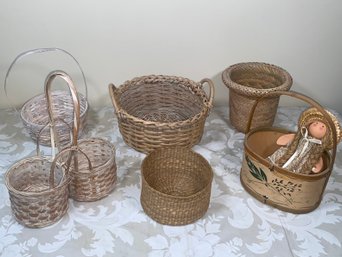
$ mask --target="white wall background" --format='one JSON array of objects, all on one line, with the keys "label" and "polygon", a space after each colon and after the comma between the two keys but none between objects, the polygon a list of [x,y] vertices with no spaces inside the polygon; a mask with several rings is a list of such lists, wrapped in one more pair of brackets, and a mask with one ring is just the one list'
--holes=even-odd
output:
[{"label": "white wall background", "polygon": [[[216,104],[228,104],[228,89],[221,83],[221,72],[231,64],[247,61],[258,61],[272,63],[285,68],[294,78],[293,90],[299,91],[317,100],[323,105],[334,109],[342,113],[342,5],[341,0],[289,0],[285,1],[263,0],[103,0],[94,1],[88,0],[59,1],[37,0],[24,1],[16,0],[0,0],[0,81],[3,82],[9,65],[18,54],[26,50],[43,47],[60,47],[72,53],[80,63],[86,75],[89,89],[89,100],[91,105],[111,105],[107,87],[109,81],[119,85],[127,80],[137,76],[152,74],[166,74],[186,77],[197,81],[205,77],[213,79],[217,90],[215,100]],[[45,57],[29,57],[16,65],[8,80],[9,96],[18,105],[43,90],[43,82],[48,72],[54,68],[64,69],[73,76],[82,92],[80,76],[75,66],[66,56],[55,56]],[[8,102],[1,88],[0,106],[7,106]],[[286,100],[281,104],[302,104]]]}]

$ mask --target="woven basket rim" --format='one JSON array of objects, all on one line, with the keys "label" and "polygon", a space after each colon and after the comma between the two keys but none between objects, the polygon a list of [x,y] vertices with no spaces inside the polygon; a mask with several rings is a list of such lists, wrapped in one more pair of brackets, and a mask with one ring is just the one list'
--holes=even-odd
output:
[{"label": "woven basket rim", "polygon": [[209,99],[207,98],[205,93],[200,84],[194,81],[187,78],[168,75],[146,75],[144,76],[136,77],[130,80],[126,81],[116,89],[117,93],[116,94],[120,95],[124,92],[128,91],[130,86],[132,82],[145,79],[152,78],[162,77],[167,78],[178,78],[182,79],[197,87],[203,91],[203,95],[197,93],[196,96],[201,98],[203,106],[200,112],[188,119],[179,121],[171,122],[151,121],[140,118],[128,113],[121,105],[119,98],[117,103],[120,110],[115,110],[119,117],[125,116],[135,122],[139,122],[148,125],[154,125],[160,127],[169,127],[180,126],[184,124],[191,124],[195,122],[208,114],[211,108],[208,103]]},{"label": "woven basket rim", "polygon": [[[168,148],[159,148],[153,151],[146,156],[143,161],[141,165],[141,171],[142,179],[148,186],[149,190],[151,190],[156,193],[167,198],[182,200],[188,199],[191,200],[191,198],[195,198],[199,195],[203,194],[203,192],[207,191],[208,187],[211,187],[212,182],[214,174],[211,166],[207,160],[204,157],[190,149],[183,147],[170,147]],[[148,157],[161,151],[176,150],[178,149],[185,149],[187,150],[201,159],[202,159],[209,169],[210,177],[208,180],[207,184],[200,190],[193,194],[186,196],[176,196],[164,193],[160,191],[159,191],[153,187],[146,181],[144,173],[145,173],[144,168],[145,164],[148,160]]]},{"label": "woven basket rim", "polygon": [[29,191],[23,191],[15,189],[9,181],[9,177],[13,170],[15,168],[21,165],[28,160],[42,160],[51,161],[51,160],[50,156],[42,156],[40,157],[36,156],[32,156],[20,160],[12,165],[7,171],[5,175],[5,184],[8,190],[12,193],[23,196],[40,196],[52,193],[52,192],[57,190],[63,187],[70,182],[70,179],[65,171],[63,170],[64,175],[63,173],[62,181],[56,186],[43,191],[35,192]]},{"label": "woven basket rim", "polygon": [[[222,72],[222,80],[226,87],[239,93],[243,95],[250,95],[256,97],[258,97],[273,91],[286,91],[290,89],[292,85],[293,80],[289,72],[282,68],[276,65],[268,63],[260,62],[242,62],[231,65]],[[285,79],[284,83],[278,86],[271,88],[264,89],[260,89],[249,87],[239,84],[235,82],[231,79],[231,73],[237,68],[242,68],[245,67],[256,67],[254,68],[266,67],[271,68],[278,71]]]},{"label": "woven basket rim", "polygon": [[[259,161],[270,163],[264,158],[258,154],[253,151],[252,150],[248,144],[248,140],[250,136],[251,136],[255,133],[265,131],[273,131],[283,133],[289,133],[289,132],[293,133],[295,132],[286,129],[275,127],[261,127],[253,129],[247,134],[246,134],[244,142],[244,149],[246,155],[246,150],[252,154],[254,158],[259,159],[256,161],[261,162]],[[323,177],[327,177],[325,176],[333,171],[329,170],[329,166],[326,167],[325,170],[319,173],[313,174],[306,174],[291,172],[286,169],[274,165],[274,168],[276,171],[286,175],[298,178],[302,178],[305,180],[317,180]],[[330,153],[326,151],[327,152],[325,152],[330,160],[331,162],[331,157]]]},{"label": "woven basket rim", "polygon": [[[45,94],[43,93],[39,94],[38,94],[26,101],[22,106],[20,113],[21,119],[26,123],[35,126],[39,126],[43,127],[44,125],[45,124],[40,124],[34,123],[29,119],[26,118],[24,114],[24,107],[25,107],[37,98],[41,97],[45,98]],[[89,108],[89,104],[86,98],[82,93],[78,93],[78,95],[82,100],[80,101],[81,103],[83,99],[84,101],[84,107],[85,107],[82,112],[82,107],[81,110],[80,117],[83,117],[87,112]],[[69,92],[68,91],[62,90],[53,90],[52,93],[61,93],[65,94]]]},{"label": "woven basket rim", "polygon": [[[104,166],[114,159],[115,161],[115,156],[116,150],[115,146],[109,141],[103,138],[97,137],[90,137],[92,138],[87,138],[79,140],[78,142],[78,146],[81,150],[82,149],[81,144],[87,142],[94,140],[96,140],[100,141],[110,147],[110,148],[112,152],[111,157],[109,158],[104,162],[95,166],[92,166],[92,169],[102,168]],[[74,170],[73,173],[85,174],[89,174],[91,171],[87,172],[77,171]]]}]

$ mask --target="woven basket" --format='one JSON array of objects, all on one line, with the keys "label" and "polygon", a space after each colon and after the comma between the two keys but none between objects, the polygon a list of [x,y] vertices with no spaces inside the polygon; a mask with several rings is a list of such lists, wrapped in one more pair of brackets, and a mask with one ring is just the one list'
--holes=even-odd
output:
[{"label": "woven basket", "polygon": [[[104,139],[96,138],[85,139],[78,141],[78,131],[80,124],[80,105],[76,89],[70,77],[65,72],[59,71],[54,71],[49,74],[45,83],[45,94],[48,106],[48,112],[53,129],[55,128],[54,123],[54,109],[51,104],[53,100],[50,88],[53,81],[57,76],[65,80],[71,92],[73,106],[72,111],[74,118],[72,133],[72,145],[61,151],[58,156],[61,156],[64,162],[64,165],[69,172],[71,179],[69,188],[70,190],[70,195],[74,200],[81,201],[96,201],[108,195],[114,188],[117,176],[116,174],[115,149],[113,145],[108,141]],[[70,128],[68,126],[69,132],[70,134]],[[53,132],[56,136],[56,131]]]},{"label": "woven basket", "polygon": [[159,223],[170,225],[183,225],[191,223],[201,218],[206,212],[208,208],[210,200],[211,185],[213,177],[213,172],[208,162],[200,155],[187,148],[174,147],[176,148],[161,148],[154,151],[147,156],[144,160],[141,167],[142,177],[141,204],[146,214]]},{"label": "woven basket", "polygon": [[[212,82],[208,79],[203,79],[200,83],[196,83],[188,79],[171,76],[161,76],[150,75],[136,78],[126,82],[117,89],[112,83],[109,87],[110,94],[118,119],[120,131],[126,143],[138,151],[146,153],[160,147],[181,146],[190,147],[198,143],[201,139],[203,132],[205,120],[211,108],[214,95],[214,87]],[[208,98],[203,88],[204,83],[208,83],[210,90]]]},{"label": "woven basket", "polygon": [[[271,96],[280,95],[285,95],[297,98],[302,100],[317,108],[325,117],[333,131],[334,148],[332,150],[332,154],[325,152],[323,158],[325,166],[323,171],[317,174],[312,174],[308,175],[299,173],[295,173],[279,167],[272,164],[267,158],[271,154],[279,147],[276,143],[279,136],[289,133],[290,131],[283,129],[270,127],[256,128],[250,131],[245,137],[244,148],[245,152],[240,175],[241,182],[245,189],[258,200],[282,210],[293,213],[306,213],[311,211],[318,207],[321,201],[327,182],[332,171],[336,154],[337,139],[336,130],[333,122],[329,116],[325,111],[317,102],[306,96],[296,92],[280,91],[282,92],[272,92],[267,95]],[[248,132],[252,121],[253,114],[258,103],[262,98],[260,98],[252,107],[247,127]]]},{"label": "woven basket", "polygon": [[[29,157],[22,160],[10,167],[5,176],[5,183],[9,192],[12,212],[17,221],[27,227],[36,228],[44,227],[52,224],[61,219],[68,209],[68,197],[69,193],[68,188],[69,179],[67,170],[61,164],[57,163],[58,156],[54,157],[54,143],[52,143],[52,156],[40,156],[39,143],[39,136],[38,134],[37,147],[37,156]],[[52,132],[50,141],[54,142],[54,136]]]},{"label": "woven basket", "polygon": [[[75,152],[73,158],[74,162],[72,162],[69,170],[71,178],[71,181],[69,187],[70,197],[77,201],[96,201],[109,195],[114,189],[117,178],[115,156],[115,147],[107,140],[99,138],[90,138],[88,139],[84,139],[79,141],[76,148],[74,148]],[[77,154],[81,152],[83,154]]]},{"label": "woven basket", "polygon": [[[44,94],[40,94],[30,99],[22,106],[20,114],[24,126],[34,141],[36,141],[38,135],[42,129],[49,120],[46,100]],[[61,146],[70,142],[70,128],[72,125],[73,120],[72,101],[68,93],[68,92],[57,90],[52,93],[52,99],[56,122],[55,127]],[[86,99],[87,95],[87,86],[85,77],[82,68],[74,57],[66,51],[58,48],[40,48],[37,49],[26,51],[17,56],[11,64],[6,74],[4,85],[4,89],[7,97],[8,97],[7,88],[9,74],[17,61],[22,58],[29,55],[54,51],[58,51],[66,54],[74,60],[79,68],[83,78],[86,92],[86,96],[78,94],[81,106],[79,136],[81,136],[86,123],[86,116],[89,107]],[[44,130],[40,136],[40,141],[42,145],[50,145],[50,135],[48,130]]]},{"label": "woven basket", "polygon": [[[231,124],[239,131],[245,133],[250,110],[256,99],[263,95],[267,94],[274,91],[288,91],[292,85],[292,78],[288,72],[277,66],[271,64],[252,62],[247,63],[239,63],[231,66],[222,72],[222,78],[224,83],[229,89],[229,111]],[[264,126],[272,126],[279,102],[279,96],[275,96],[264,100],[263,102],[258,105],[253,118],[253,126],[252,128]]]}]

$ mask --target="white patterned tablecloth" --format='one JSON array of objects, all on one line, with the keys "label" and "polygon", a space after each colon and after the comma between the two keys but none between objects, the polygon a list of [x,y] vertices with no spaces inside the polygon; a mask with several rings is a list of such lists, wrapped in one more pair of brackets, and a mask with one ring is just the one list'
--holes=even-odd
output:
[{"label": "white patterned tablecloth", "polygon": [[[106,138],[116,145],[116,159],[118,170],[118,179],[115,190],[107,197],[99,201],[90,203],[82,203],[69,200],[69,211],[57,224],[41,229],[30,229],[18,224],[12,216],[8,194],[4,179],[6,170],[15,162],[29,155],[34,155],[35,145],[31,140],[17,115],[12,110],[0,110],[0,255],[4,257],[37,256],[75,257],[82,256],[181,256],[240,256],[268,256],[281,257],[298,256],[302,257],[311,256],[342,256],[342,144],[339,145],[333,173],[329,180],[322,202],[316,210],[307,214],[296,215],[277,210],[261,203],[245,192],[240,182],[239,175],[243,153],[243,145],[244,135],[233,129],[228,120],[228,107],[215,107],[207,120],[202,141],[193,149],[207,159],[213,168],[214,176],[210,206],[204,217],[193,224],[176,227],[161,225],[153,221],[144,213],[140,203],[140,195],[141,183],[140,166],[145,155],[133,150],[125,144],[118,130],[117,120],[113,113],[113,108],[108,107],[100,109],[91,110],[88,117],[87,136],[97,136]],[[295,128],[301,108],[279,108],[276,122],[276,126]],[[43,147],[45,153],[49,153],[49,148]]]}]

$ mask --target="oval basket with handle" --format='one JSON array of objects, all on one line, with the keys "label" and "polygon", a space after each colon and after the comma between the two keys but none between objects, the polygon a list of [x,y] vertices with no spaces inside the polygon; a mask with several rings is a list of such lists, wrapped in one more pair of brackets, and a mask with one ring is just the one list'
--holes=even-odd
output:
[{"label": "oval basket with handle", "polygon": [[[202,137],[205,121],[211,109],[214,96],[214,86],[211,80],[205,78],[198,83],[191,80],[181,77],[161,75],[151,75],[134,78],[117,88],[112,84],[108,85],[111,98],[118,120],[119,129],[125,142],[136,150],[141,152],[148,153],[158,148],[165,147],[178,146],[191,147],[199,142]],[[209,97],[203,88],[204,84],[209,86]]]},{"label": "oval basket with handle", "polygon": [[[240,176],[241,182],[245,189],[257,199],[267,204],[288,212],[297,213],[306,213],[311,211],[318,207],[322,199],[324,191],[330,175],[332,171],[336,154],[337,140],[337,134],[334,123],[331,118],[319,103],[305,95],[292,91],[280,91],[272,92],[259,98],[252,107],[247,126],[247,132],[244,143],[244,156]],[[276,140],[282,135],[290,133],[288,130],[274,127],[268,127],[256,128],[250,131],[253,114],[258,103],[265,98],[276,96],[285,95],[299,99],[309,104],[322,113],[332,130],[333,146],[332,153],[326,152],[322,156],[325,164],[323,170],[317,174],[304,174],[292,172],[274,165],[266,158],[277,149]]]},{"label": "oval basket with handle", "polygon": [[[24,103],[20,111],[20,116],[25,127],[34,141],[37,141],[37,135],[49,120],[46,108],[46,101],[44,93],[43,93],[33,97]],[[69,142],[70,127],[72,126],[72,108],[73,108],[71,100],[67,91],[59,90],[54,90],[52,94],[53,102],[52,100],[56,116],[56,132],[61,144],[65,144]],[[67,55],[76,63],[82,75],[85,88],[85,96],[79,93],[80,107],[81,105],[79,136],[81,135],[86,123],[86,115],[89,108],[87,100],[87,85],[84,73],[79,63],[75,58],[75,57],[65,50],[58,48],[40,48],[26,51],[18,55],[13,61],[9,67],[6,74],[4,84],[4,90],[7,97],[11,104],[14,106],[8,95],[8,82],[9,76],[16,63],[23,58],[33,54],[40,54],[57,51]],[[42,145],[50,145],[50,136],[48,131],[43,131],[40,136],[40,141]]]}]

